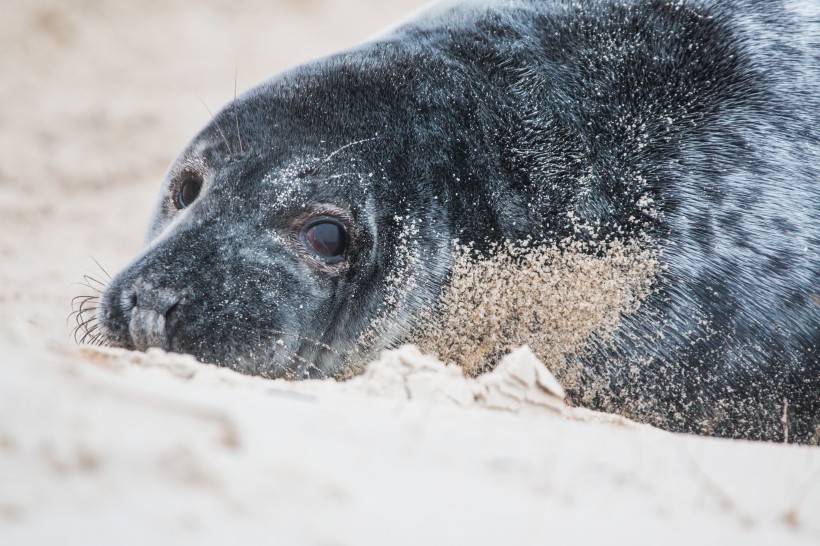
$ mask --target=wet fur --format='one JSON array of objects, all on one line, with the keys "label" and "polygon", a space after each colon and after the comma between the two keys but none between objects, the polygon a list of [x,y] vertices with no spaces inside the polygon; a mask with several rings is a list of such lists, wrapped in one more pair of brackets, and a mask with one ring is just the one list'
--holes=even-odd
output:
[{"label": "wet fur", "polygon": [[[820,406],[820,14],[800,15],[791,3],[768,1],[695,2],[631,1],[536,2],[523,0],[442,8],[361,47],[288,71],[237,98],[198,136],[171,169],[159,200],[146,251],[114,279],[104,294],[98,316],[108,343],[134,348],[130,327],[135,286],[141,286],[142,306],[160,305],[165,290],[185,297],[166,317],[166,348],[258,375],[300,377],[337,375],[406,338],[420,312],[434,306],[452,267],[452,241],[472,242],[477,252],[488,252],[494,242],[531,238],[550,244],[567,238],[591,241],[648,239],[663,265],[652,294],[622,324],[608,344],[592,337],[587,350],[567,364],[584,371],[568,390],[575,403],[624,414],[671,430],[758,439],[818,442]],[[294,234],[306,217],[331,212],[348,220],[352,246],[343,266],[329,268],[309,255]],[[201,197],[188,209],[178,213],[171,202],[180,179],[191,170],[206,179]],[[388,295],[395,284],[411,287]]]}]

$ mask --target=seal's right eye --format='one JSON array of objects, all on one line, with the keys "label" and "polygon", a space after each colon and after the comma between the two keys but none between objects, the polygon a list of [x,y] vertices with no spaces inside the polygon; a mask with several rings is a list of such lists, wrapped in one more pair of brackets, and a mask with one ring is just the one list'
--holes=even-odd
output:
[{"label": "seal's right eye", "polygon": [[329,218],[320,218],[306,226],[303,232],[304,240],[309,248],[316,254],[326,261],[333,263],[341,260],[344,255],[346,250],[347,240],[344,227],[338,222]]},{"label": "seal's right eye", "polygon": [[180,185],[175,198],[175,205],[177,209],[181,210],[191,205],[199,196],[203,183],[202,178],[195,174],[188,174]]}]

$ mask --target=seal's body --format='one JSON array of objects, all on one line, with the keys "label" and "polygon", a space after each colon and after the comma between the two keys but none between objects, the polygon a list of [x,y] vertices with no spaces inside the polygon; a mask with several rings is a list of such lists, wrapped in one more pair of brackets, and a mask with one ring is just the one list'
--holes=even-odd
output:
[{"label": "seal's body", "polygon": [[448,4],[361,47],[293,69],[255,88],[224,109],[194,140],[168,173],[144,252],[110,283],[97,313],[106,343],[129,348],[157,346],[254,374],[297,377],[338,376],[387,347],[411,340],[421,321],[436,321],[443,289],[451,283],[457,263],[456,240],[479,262],[507,244],[577,253],[585,259],[608,259],[614,244],[651,257],[649,290],[635,291],[611,328],[592,327],[579,345],[560,354],[573,378],[567,390],[575,403],[620,413],[672,430],[761,439],[817,442],[820,410],[820,10],[810,2],[595,0],[570,2],[517,0]]}]

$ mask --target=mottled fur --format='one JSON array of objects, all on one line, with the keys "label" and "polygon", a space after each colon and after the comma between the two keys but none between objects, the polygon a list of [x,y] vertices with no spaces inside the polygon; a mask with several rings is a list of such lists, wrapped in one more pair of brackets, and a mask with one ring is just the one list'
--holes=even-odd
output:
[{"label": "mottled fur", "polygon": [[[98,314],[108,343],[133,348],[157,345],[251,373],[294,377],[338,375],[382,349],[405,340],[419,318],[435,308],[453,266],[453,242],[472,243],[475,255],[490,255],[494,243],[529,239],[546,245],[580,240],[591,254],[599,241],[644,241],[661,265],[651,293],[605,341],[592,335],[581,353],[567,356],[566,369],[577,370],[566,388],[575,403],[624,414],[671,430],[761,439],[817,442],[820,410],[820,7],[810,1],[510,1],[448,4],[358,48],[287,71],[238,98],[197,137],[169,172],[144,253],[113,280]],[[340,266],[328,266],[309,254],[297,234],[306,219],[318,213],[343,218],[351,234],[348,256]],[[190,208],[177,212],[171,201],[185,172],[198,172],[206,182],[201,196]]]}]

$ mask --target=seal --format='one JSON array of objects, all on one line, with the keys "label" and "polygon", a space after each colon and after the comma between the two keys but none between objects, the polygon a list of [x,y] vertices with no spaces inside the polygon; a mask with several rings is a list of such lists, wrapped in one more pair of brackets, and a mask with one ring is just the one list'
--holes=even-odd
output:
[{"label": "seal", "polygon": [[359,47],[289,70],[250,90],[225,107],[180,155],[166,176],[143,252],[109,283],[88,326],[97,342],[130,349],[164,348],[251,374],[299,379],[347,376],[385,348],[412,341],[479,374],[517,343],[528,342],[562,382],[573,403],[620,414],[674,431],[763,440],[818,443],[820,416],[820,16],[812,3],[739,0],[601,0],[557,1],[511,0],[445,4]]}]

